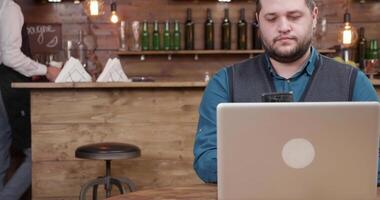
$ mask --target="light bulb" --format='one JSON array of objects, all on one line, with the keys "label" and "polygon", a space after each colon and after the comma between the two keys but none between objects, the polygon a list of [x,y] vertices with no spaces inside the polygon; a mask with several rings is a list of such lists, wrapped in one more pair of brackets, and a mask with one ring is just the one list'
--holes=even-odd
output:
[{"label": "light bulb", "polygon": [[356,30],[355,27],[352,26],[351,20],[351,16],[349,12],[347,10],[344,15],[344,24],[341,31],[340,32],[339,37],[339,41],[343,46],[345,48],[351,48],[356,42],[358,38],[358,35]]},{"label": "light bulb", "polygon": [[117,23],[119,20],[118,15],[117,17],[116,11],[112,11],[111,17],[110,20],[112,23]]},{"label": "light bulb", "polygon": [[352,27],[349,23],[345,23],[345,24],[342,37],[343,39],[342,41],[344,45],[351,45],[352,43]]},{"label": "light bulb", "polygon": [[90,15],[93,16],[98,16],[99,14],[99,2],[96,0],[90,0]]}]

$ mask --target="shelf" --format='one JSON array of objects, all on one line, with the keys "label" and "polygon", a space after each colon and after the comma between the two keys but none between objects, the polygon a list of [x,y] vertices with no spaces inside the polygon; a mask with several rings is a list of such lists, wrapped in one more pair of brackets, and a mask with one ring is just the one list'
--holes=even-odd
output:
[{"label": "shelf", "polygon": [[163,82],[160,81],[156,82],[105,82],[100,83],[98,82],[85,82],[87,83],[79,82],[62,83],[40,82],[22,82],[12,83],[12,88],[17,88],[40,89],[57,89],[80,88],[87,89],[110,88],[204,88],[207,84],[206,82],[198,81],[177,81]]},{"label": "shelf", "polygon": [[[145,60],[146,56],[154,55],[159,56],[167,56],[168,60],[172,60],[172,56],[175,55],[192,55],[194,56],[194,60],[199,60],[199,56],[202,55],[247,55],[251,58],[255,55],[259,54],[264,53],[264,50],[261,50],[257,49],[255,50],[190,50],[168,51],[119,51],[115,53],[120,56],[140,56],[140,60],[143,61]],[[326,54],[335,53],[336,51],[332,49],[322,49],[317,51],[322,54]]]},{"label": "shelf", "polygon": [[[196,55],[194,54],[201,55],[227,55],[225,54],[239,55],[260,54],[264,52],[264,50],[181,50],[179,51],[118,51],[117,54],[121,56],[130,56],[151,55]],[[334,53],[336,52],[336,51],[332,49],[322,49],[317,51],[323,54]]]}]

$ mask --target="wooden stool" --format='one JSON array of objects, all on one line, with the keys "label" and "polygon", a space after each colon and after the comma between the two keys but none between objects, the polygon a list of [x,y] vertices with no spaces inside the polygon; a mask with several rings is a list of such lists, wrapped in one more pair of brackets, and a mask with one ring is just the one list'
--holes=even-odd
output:
[{"label": "wooden stool", "polygon": [[125,190],[124,184],[128,185],[129,191],[135,191],[135,185],[130,179],[126,178],[117,178],[111,177],[111,160],[122,159],[129,159],[139,157],[141,154],[141,150],[137,146],[129,144],[123,143],[96,143],[82,146],[76,149],[75,154],[76,158],[89,159],[102,160],[106,161],[106,172],[105,176],[92,180],[82,186],[80,193],[80,200],[86,200],[86,194],[88,189],[93,188],[93,199],[96,200],[97,198],[97,193],[98,185],[104,184],[105,189],[107,198],[111,196],[112,185],[116,185],[121,193],[122,194],[126,193],[126,188]]}]

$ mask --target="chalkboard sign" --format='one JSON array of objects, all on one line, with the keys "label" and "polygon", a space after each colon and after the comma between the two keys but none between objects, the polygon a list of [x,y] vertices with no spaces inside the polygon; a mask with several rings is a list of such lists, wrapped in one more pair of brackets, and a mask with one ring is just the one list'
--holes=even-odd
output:
[{"label": "chalkboard sign", "polygon": [[62,48],[62,33],[61,24],[53,23],[29,23],[25,25],[27,26],[26,27],[29,38],[29,42],[31,49],[33,53],[55,53],[59,52]]}]

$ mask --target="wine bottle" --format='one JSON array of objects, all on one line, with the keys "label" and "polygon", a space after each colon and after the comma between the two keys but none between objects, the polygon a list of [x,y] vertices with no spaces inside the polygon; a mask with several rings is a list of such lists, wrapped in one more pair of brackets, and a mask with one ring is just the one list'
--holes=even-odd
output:
[{"label": "wine bottle", "polygon": [[79,32],[79,40],[77,44],[78,48],[78,57],[81,64],[85,67],[86,67],[87,63],[87,47],[83,40],[83,32],[81,29]]},{"label": "wine bottle", "polygon": [[178,20],[175,20],[175,22],[173,34],[173,50],[179,50],[181,49],[180,45],[181,47],[181,41],[180,26]]},{"label": "wine bottle", "polygon": [[238,49],[241,50],[247,49],[247,24],[245,18],[245,10],[243,7],[240,11],[240,20],[238,22],[238,26],[237,24],[238,30],[237,29],[238,36]]},{"label": "wine bottle", "polygon": [[360,27],[359,32],[359,38],[357,48],[357,61],[359,64],[359,69],[364,70],[365,63],[365,56],[366,46],[367,42],[365,36],[365,31],[364,27]]},{"label": "wine bottle", "polygon": [[152,49],[155,50],[160,50],[160,38],[159,27],[158,22],[156,19],[154,22],[154,27],[152,37]]},{"label": "wine bottle", "polygon": [[222,24],[222,41],[221,48],[225,50],[231,49],[231,24],[229,18],[229,11],[227,7],[224,11],[224,18]]},{"label": "wine bottle", "polygon": [[194,24],[192,20],[192,11],[189,7],[187,10],[187,19],[185,23],[185,49],[188,50],[194,50]]},{"label": "wine bottle", "polygon": [[143,23],[143,28],[141,34],[141,46],[142,50],[149,50],[149,39],[148,24],[146,20]]},{"label": "wine bottle", "polygon": [[204,45],[205,43],[205,49],[208,50],[213,50],[214,48],[214,23],[212,19],[211,11],[208,7],[207,12],[207,19],[205,23],[205,37],[204,35],[205,40]]},{"label": "wine bottle", "polygon": [[259,35],[259,25],[256,19],[255,15],[254,13],[254,18],[252,24],[252,48],[255,49],[262,49],[262,43],[261,39]]},{"label": "wine bottle", "polygon": [[165,25],[163,33],[163,49],[166,50],[170,50],[171,48],[171,41],[170,24],[168,19],[165,23]]}]

